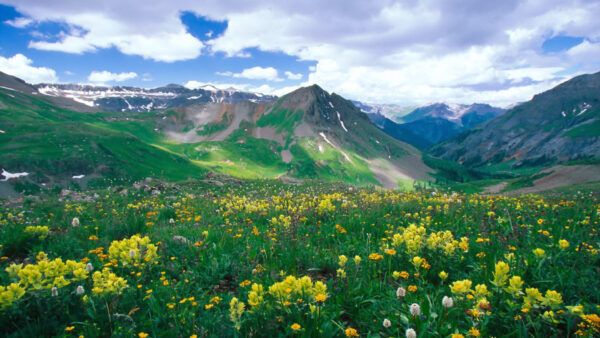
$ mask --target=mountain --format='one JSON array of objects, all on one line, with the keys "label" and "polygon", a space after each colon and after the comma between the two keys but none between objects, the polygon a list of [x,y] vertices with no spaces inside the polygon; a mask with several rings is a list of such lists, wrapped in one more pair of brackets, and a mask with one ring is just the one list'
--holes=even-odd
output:
[{"label": "mountain", "polygon": [[380,115],[385,117],[393,121],[398,122],[402,122],[402,117],[408,114],[413,111],[417,107],[413,106],[404,106],[393,104],[381,104],[365,103],[358,101],[351,101],[355,106],[359,108],[370,116],[375,115]]},{"label": "mountain", "polygon": [[231,170],[241,170],[246,175],[252,175],[243,167],[258,166],[263,171],[268,169],[279,174],[301,178],[318,177],[361,184],[371,183],[395,188],[399,182],[418,179],[427,179],[430,171],[423,163],[419,151],[385,134],[370,122],[368,116],[349,101],[336,94],[329,94],[314,84],[309,87],[301,88],[272,102],[259,104],[251,102],[240,102],[233,104],[207,103],[190,106],[177,110],[181,118],[178,125],[167,119],[158,121],[158,128],[164,131],[166,139],[187,144],[201,143],[205,146],[210,145],[211,152],[190,151],[195,160],[213,162],[229,159],[232,166],[236,167],[234,157],[248,158],[250,154],[242,155],[237,153],[242,144],[252,151],[252,145],[259,145],[276,153],[276,158],[269,154]]},{"label": "mountain", "polygon": [[[81,112],[62,108],[52,102],[57,98],[32,91],[32,87],[11,77],[0,77],[0,165],[3,175],[0,179],[0,194],[9,189],[28,191],[53,187],[92,186],[129,182],[149,177],[178,180],[189,178],[202,178],[210,171],[241,178],[271,178],[284,177],[341,181],[362,185],[378,185],[390,188],[408,184],[418,179],[429,179],[432,170],[425,165],[418,150],[385,134],[370,122],[367,116],[350,102],[335,94],[329,94],[317,86],[302,88],[271,102],[240,101],[233,103],[199,102],[176,108],[137,112]],[[64,102],[79,103],[61,97]],[[16,86],[26,86],[17,91]],[[172,88],[184,91],[181,87]]]},{"label": "mountain", "polygon": [[456,136],[432,148],[430,153],[441,158],[453,160],[475,167],[505,162],[509,162],[517,166],[527,164],[541,164],[600,157],[600,73],[581,75],[563,83],[552,89],[537,95],[531,100],[515,107],[503,115],[488,121]]},{"label": "mountain", "polygon": [[223,90],[210,85],[206,85],[196,89],[190,89],[176,84],[172,84],[162,87],[152,89],[118,86],[111,87],[74,84],[39,84],[35,86],[39,93],[49,96],[69,98],[82,104],[97,110],[106,111],[137,112],[186,106],[191,104],[203,102],[235,103],[241,101],[266,102],[274,100],[276,96],[241,91],[231,88]]},{"label": "mountain", "polygon": [[413,145],[421,149],[426,149],[461,132],[469,129],[478,124],[503,114],[506,110],[485,104],[459,105],[454,105],[442,103],[436,103],[430,105],[419,107],[415,109],[407,115],[403,116],[400,123],[393,121],[380,113],[373,113],[369,114],[371,121],[388,134],[398,139]]}]

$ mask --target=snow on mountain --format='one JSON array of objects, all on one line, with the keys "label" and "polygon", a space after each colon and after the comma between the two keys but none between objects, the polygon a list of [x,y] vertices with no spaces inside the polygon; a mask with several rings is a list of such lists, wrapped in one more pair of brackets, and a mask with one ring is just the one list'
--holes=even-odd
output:
[{"label": "snow on mountain", "polygon": [[162,87],[150,89],[145,88],[114,86],[115,87],[77,84],[40,84],[35,86],[40,93],[49,96],[69,98],[86,105],[100,110],[111,111],[136,112],[185,106],[190,104],[206,102],[233,103],[240,101],[250,101],[259,103],[272,101],[278,97],[274,96],[237,90],[233,88],[221,89],[209,84],[192,89],[173,84]]}]

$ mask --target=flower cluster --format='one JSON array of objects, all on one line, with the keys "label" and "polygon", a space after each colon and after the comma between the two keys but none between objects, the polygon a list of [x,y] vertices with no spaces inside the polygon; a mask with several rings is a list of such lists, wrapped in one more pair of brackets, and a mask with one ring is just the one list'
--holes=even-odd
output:
[{"label": "flower cluster", "polygon": [[132,237],[118,241],[113,241],[110,246],[108,252],[110,258],[118,261],[124,266],[133,266],[143,261],[150,262],[158,258],[157,251],[157,247],[151,243],[149,237],[142,237],[139,235],[134,235]]}]

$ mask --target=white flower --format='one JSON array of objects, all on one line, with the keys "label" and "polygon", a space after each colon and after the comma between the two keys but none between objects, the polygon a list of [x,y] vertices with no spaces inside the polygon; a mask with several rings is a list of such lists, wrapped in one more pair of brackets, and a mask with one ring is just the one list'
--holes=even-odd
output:
[{"label": "white flower", "polygon": [[75,216],[72,220],[71,225],[74,227],[78,227],[80,224],[80,222],[78,218],[76,217]]},{"label": "white flower", "polygon": [[92,264],[91,263],[87,263],[85,269],[87,270],[85,271],[92,272],[93,270],[94,269]]},{"label": "white flower", "polygon": [[406,330],[406,338],[416,338],[417,336],[417,334],[415,330],[411,328],[410,328]]},{"label": "white flower", "polygon": [[136,256],[136,253],[134,249],[130,249],[129,254],[130,257],[133,258]]},{"label": "white flower", "polygon": [[396,292],[397,297],[400,299],[400,298],[404,298],[406,294],[406,290],[402,287],[399,287]]},{"label": "white flower", "polygon": [[54,297],[58,296],[58,291],[57,287],[52,287],[51,290],[51,296]]},{"label": "white flower", "polygon": [[172,218],[170,218],[169,221],[170,224],[174,224],[175,222],[176,221]]},{"label": "white flower", "polygon": [[392,327],[390,326],[392,325],[390,320],[386,318],[387,319],[384,319],[383,323],[383,327],[386,328]]},{"label": "white flower", "polygon": [[411,315],[415,316],[419,316],[421,313],[421,309],[419,304],[414,303],[410,305],[410,311]]},{"label": "white flower", "polygon": [[85,292],[84,288],[82,287],[84,286],[79,285],[76,289],[76,295],[79,295],[77,296],[84,294]]},{"label": "white flower", "polygon": [[452,307],[453,307],[454,303],[453,302],[453,298],[445,296],[444,296],[442,300],[442,304],[444,308],[448,309]]}]

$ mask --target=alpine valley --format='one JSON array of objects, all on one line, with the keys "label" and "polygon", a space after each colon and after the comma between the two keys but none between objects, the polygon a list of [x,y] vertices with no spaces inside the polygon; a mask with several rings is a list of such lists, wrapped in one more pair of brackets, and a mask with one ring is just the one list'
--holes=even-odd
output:
[{"label": "alpine valley", "polygon": [[[317,85],[301,88],[281,97],[206,86],[196,89],[173,85],[152,89],[60,84],[31,85],[10,75],[0,74],[0,130],[1,148],[0,165],[5,173],[1,191],[4,196],[63,187],[82,187],[131,182],[148,177],[169,180],[201,179],[212,172],[240,179],[276,178],[296,182],[308,179],[334,180],[359,185],[375,185],[390,189],[399,188],[412,189],[415,184],[450,185],[460,190],[485,192],[520,191],[525,188],[539,190],[600,179],[597,163],[600,153],[599,123],[600,89],[600,74],[579,76],[508,110],[482,104],[462,105],[439,103],[417,107],[367,104],[348,100],[334,93],[329,94]],[[536,180],[543,180],[535,189]]]}]

